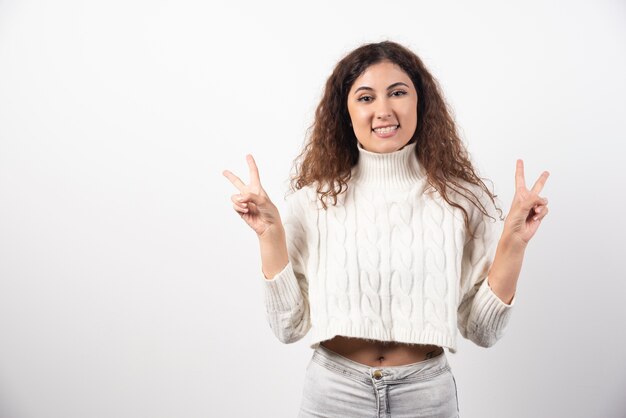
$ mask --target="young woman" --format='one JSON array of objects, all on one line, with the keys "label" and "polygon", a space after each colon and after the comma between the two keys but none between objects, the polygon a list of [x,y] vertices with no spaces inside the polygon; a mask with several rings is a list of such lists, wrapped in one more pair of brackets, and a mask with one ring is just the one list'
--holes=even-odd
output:
[{"label": "young woman", "polygon": [[300,417],[458,417],[456,385],[443,348],[455,353],[457,333],[483,347],[491,346],[503,335],[514,304],[516,286],[526,246],[548,211],[547,200],[539,195],[549,174],[545,171],[530,190],[525,185],[522,160],[518,160],[515,177],[516,191],[511,207],[504,223],[494,197],[474,170],[437,83],[414,52],[391,41],[364,45],[345,56],[336,66],[328,82],[293,181],[284,220],[263,189],[254,159],[249,154],[250,184],[246,184],[227,169],[223,173],[240,191],[231,197],[234,209],[259,237],[268,321],[279,340],[287,344],[299,340],[310,331],[313,356],[307,368]]}]

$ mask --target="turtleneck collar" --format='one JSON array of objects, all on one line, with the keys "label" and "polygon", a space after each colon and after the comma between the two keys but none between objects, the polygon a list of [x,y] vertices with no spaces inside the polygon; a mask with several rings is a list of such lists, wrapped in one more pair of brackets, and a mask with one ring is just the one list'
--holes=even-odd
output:
[{"label": "turtleneck collar", "polygon": [[427,177],[425,171],[420,165],[415,154],[416,142],[410,143],[406,145],[400,150],[388,153],[376,153],[365,150],[357,140],[357,145],[359,153],[359,159],[357,164],[353,167],[352,180],[354,183],[370,187],[385,188],[406,188]]}]

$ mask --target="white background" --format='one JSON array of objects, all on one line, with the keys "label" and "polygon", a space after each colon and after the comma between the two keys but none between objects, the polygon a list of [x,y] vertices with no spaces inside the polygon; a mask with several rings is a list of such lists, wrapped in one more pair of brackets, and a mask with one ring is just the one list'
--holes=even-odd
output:
[{"label": "white background", "polygon": [[256,157],[264,187],[281,210],[293,161],[299,152],[326,79],[339,58],[364,42],[395,40],[417,52],[441,83],[479,173],[493,180],[507,212],[513,194],[515,158],[524,158],[529,186],[545,168],[552,173],[542,194],[550,200],[550,213],[529,246],[518,287],[516,309],[504,338],[488,350],[461,339],[457,355],[448,355],[458,386],[463,417],[626,417],[626,316],[624,143],[626,139],[626,4],[620,0],[549,2],[318,1],[307,3],[112,0],[107,2],[2,0],[0,4],[0,418],[293,417],[297,412],[305,369],[311,355],[308,338],[287,346],[274,338],[265,319],[258,243],[253,232],[231,208],[230,195],[237,191],[221,173],[228,168],[248,182],[246,152]]}]

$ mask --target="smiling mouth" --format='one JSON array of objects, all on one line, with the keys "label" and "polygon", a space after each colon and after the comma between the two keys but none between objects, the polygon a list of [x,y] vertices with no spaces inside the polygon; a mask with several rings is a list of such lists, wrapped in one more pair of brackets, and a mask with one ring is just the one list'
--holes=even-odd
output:
[{"label": "smiling mouth", "polygon": [[381,134],[385,134],[390,133],[398,129],[399,127],[399,125],[392,125],[394,126],[390,126],[373,129],[372,130],[377,133]]}]

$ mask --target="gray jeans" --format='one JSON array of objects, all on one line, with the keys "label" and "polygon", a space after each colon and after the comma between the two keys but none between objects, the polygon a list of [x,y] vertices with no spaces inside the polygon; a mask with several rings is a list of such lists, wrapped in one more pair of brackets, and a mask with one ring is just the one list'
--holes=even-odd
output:
[{"label": "gray jeans", "polygon": [[371,367],[348,359],[320,345],[314,352],[306,371],[299,418],[349,418],[353,417],[364,418],[420,418],[424,417],[453,418],[459,416],[456,382],[449,366],[445,352],[435,357],[415,363],[400,366],[386,367]]}]

